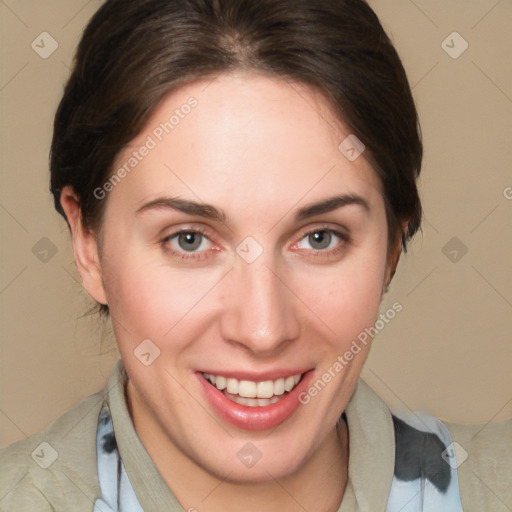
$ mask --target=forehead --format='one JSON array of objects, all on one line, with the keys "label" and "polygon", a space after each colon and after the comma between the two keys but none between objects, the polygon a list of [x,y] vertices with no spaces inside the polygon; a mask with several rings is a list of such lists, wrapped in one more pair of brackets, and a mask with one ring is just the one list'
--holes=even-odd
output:
[{"label": "forehead", "polygon": [[167,95],[156,107],[142,131],[116,159],[114,173],[123,168],[123,175],[110,194],[109,203],[121,203],[131,211],[149,199],[164,194],[179,195],[214,204],[222,201],[236,208],[246,208],[249,203],[266,208],[282,202],[289,206],[303,198],[313,199],[338,192],[360,194],[380,194],[380,182],[364,155],[351,162],[340,149],[340,144],[351,134],[335,116],[330,105],[322,95],[306,86],[281,79],[251,74],[229,74],[188,84]]}]

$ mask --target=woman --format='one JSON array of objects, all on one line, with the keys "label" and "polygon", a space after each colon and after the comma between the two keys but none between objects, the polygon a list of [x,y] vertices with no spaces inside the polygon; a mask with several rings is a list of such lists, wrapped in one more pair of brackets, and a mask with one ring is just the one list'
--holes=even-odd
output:
[{"label": "woman", "polygon": [[393,278],[400,254],[421,224],[421,207],[416,185],[423,157],[417,115],[403,66],[373,11],[360,0],[108,0],[91,20],[80,43],[72,73],[56,116],[51,158],[51,186],[56,208],[69,224],[77,266],[86,291],[111,318],[121,356],[104,391],[85,400],[44,431],[3,450],[2,505],[6,510],[233,511],[463,510],[485,510],[482,488],[490,485],[502,503],[510,502],[511,422],[490,425],[473,441],[478,430],[449,425],[422,413],[406,420],[396,418],[359,377],[372,340],[364,336],[376,323],[383,294]]}]

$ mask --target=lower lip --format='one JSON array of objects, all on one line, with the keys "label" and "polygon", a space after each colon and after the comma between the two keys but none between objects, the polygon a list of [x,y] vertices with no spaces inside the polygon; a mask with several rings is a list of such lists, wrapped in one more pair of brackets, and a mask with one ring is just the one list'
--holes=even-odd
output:
[{"label": "lower lip", "polygon": [[286,394],[276,403],[261,407],[251,407],[238,404],[230,400],[220,391],[206,380],[202,374],[197,374],[208,400],[218,415],[231,424],[239,428],[247,430],[263,430],[273,428],[279,425],[291,417],[301,404],[299,400],[299,395],[307,389],[313,374],[313,369],[303,375],[301,380],[294,389]]}]

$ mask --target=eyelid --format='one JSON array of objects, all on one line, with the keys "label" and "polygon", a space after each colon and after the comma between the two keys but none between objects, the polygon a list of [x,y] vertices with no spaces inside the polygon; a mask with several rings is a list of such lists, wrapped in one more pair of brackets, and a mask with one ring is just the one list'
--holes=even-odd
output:
[{"label": "eyelid", "polygon": [[[198,233],[208,238],[213,244],[212,236],[209,229],[203,226],[186,225],[181,227],[172,229],[165,235],[163,234],[159,235],[159,239],[163,241],[164,240],[168,240],[180,234],[185,233]],[[168,229],[164,229],[161,233],[166,233]]]},{"label": "eyelid", "polygon": [[306,227],[301,230],[298,236],[298,240],[302,240],[305,236],[322,231],[327,231],[333,233],[343,239],[347,241],[350,237],[348,229],[342,226],[338,225],[334,227],[330,224],[322,224],[312,227]]}]

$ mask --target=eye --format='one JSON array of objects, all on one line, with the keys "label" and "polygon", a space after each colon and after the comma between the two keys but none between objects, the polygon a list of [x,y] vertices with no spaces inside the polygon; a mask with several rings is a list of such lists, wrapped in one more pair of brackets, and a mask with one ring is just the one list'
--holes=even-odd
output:
[{"label": "eye", "polygon": [[163,242],[169,242],[174,250],[181,252],[201,252],[207,250],[211,247],[211,243],[207,237],[202,232],[188,230],[186,231],[181,231],[167,237]]},{"label": "eye", "polygon": [[[334,238],[332,232],[325,230],[317,231],[308,234],[299,242],[298,247],[301,248],[311,248],[316,250],[320,250],[329,249]],[[311,246],[309,247],[305,247],[301,244],[305,241]]]},{"label": "eye", "polygon": [[336,237],[332,231],[327,229],[322,229],[317,231],[313,231],[302,238],[297,245],[299,249],[314,249],[320,251],[325,249],[329,249],[336,245]]},{"label": "eye", "polygon": [[336,247],[342,239],[347,239],[342,234],[330,229],[321,229],[307,233],[297,244],[298,249],[312,249],[316,251],[322,251],[332,249]]}]

